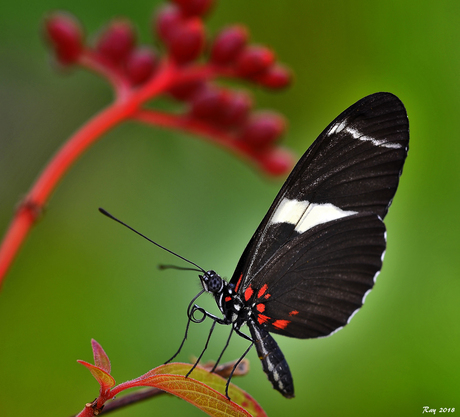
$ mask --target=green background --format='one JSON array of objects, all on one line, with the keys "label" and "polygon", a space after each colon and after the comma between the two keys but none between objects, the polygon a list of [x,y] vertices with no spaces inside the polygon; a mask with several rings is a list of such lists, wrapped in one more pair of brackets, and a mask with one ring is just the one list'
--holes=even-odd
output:
[{"label": "green background", "polygon": [[[460,300],[459,221],[460,140],[458,132],[460,101],[460,2],[453,0],[430,2],[395,0],[380,2],[359,1],[221,0],[208,20],[210,33],[227,24],[241,22],[250,28],[254,42],[271,45],[295,73],[295,82],[287,92],[272,93],[254,89],[259,108],[273,108],[287,115],[290,127],[284,143],[300,155],[337,114],[365,95],[379,91],[392,91],[406,104],[411,128],[410,151],[398,192],[387,218],[388,246],[383,271],[366,304],[349,326],[332,337],[310,341],[276,337],[293,371],[297,398],[288,401],[271,389],[254,351],[248,355],[252,369],[247,377],[234,381],[257,399],[269,415],[340,416],[409,416],[422,414],[423,406],[453,408],[460,414]],[[152,238],[203,266],[230,277],[241,253],[282,183],[268,179],[221,149],[189,135],[127,123],[107,134],[76,163],[51,198],[45,215],[30,234],[0,293],[0,416],[70,416],[96,397],[99,386],[77,359],[92,361],[90,338],[96,338],[111,358],[114,378],[119,382],[131,379],[162,363],[177,349],[183,334],[188,303],[200,288],[195,272],[157,271],[158,263],[180,263],[174,258],[100,215],[96,208],[102,206]],[[13,1],[0,5],[0,233],[6,229],[16,205],[55,151],[80,126],[113,99],[106,82],[80,69],[63,75],[53,70],[40,36],[40,21],[47,11],[62,8],[78,15],[91,35],[111,17],[124,15],[136,22],[142,42],[150,42],[150,15],[157,2],[147,1]],[[165,396],[118,412],[118,416],[161,415],[203,415],[200,411],[175,398]],[[180,361],[199,354],[209,327],[194,325]],[[216,359],[229,330],[219,328],[205,359]],[[235,337],[223,360],[238,358],[248,343]],[[200,304],[216,313],[211,297],[201,297]]]}]

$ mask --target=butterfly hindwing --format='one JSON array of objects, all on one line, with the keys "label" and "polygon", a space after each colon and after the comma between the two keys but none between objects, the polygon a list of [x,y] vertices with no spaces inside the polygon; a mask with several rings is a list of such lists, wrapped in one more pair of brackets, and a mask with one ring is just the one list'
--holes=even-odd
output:
[{"label": "butterfly hindwing", "polygon": [[345,325],[355,311],[362,306],[365,295],[372,287],[382,264],[382,255],[385,249],[385,226],[377,215],[369,213],[360,213],[316,226],[295,238],[278,251],[253,279],[251,285],[253,297],[248,302],[255,303],[257,313],[256,321],[268,331],[298,338],[309,338],[325,336]]}]

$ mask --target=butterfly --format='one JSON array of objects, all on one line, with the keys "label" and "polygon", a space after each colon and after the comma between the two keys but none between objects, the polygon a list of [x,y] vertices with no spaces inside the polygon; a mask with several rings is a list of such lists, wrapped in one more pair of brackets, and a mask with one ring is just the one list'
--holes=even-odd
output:
[{"label": "butterfly", "polygon": [[[231,376],[237,366],[254,344],[263,368],[274,388],[287,398],[294,397],[293,378],[286,359],[271,333],[302,339],[330,336],[347,324],[363,304],[381,269],[386,246],[386,229],[383,221],[395,195],[408,150],[409,134],[408,118],[403,104],[395,95],[388,93],[377,93],[361,99],[338,116],[320,135],[300,159],[289,176],[243,252],[232,277],[228,282],[214,271],[206,271],[192,262],[203,274],[199,275],[203,289],[189,304],[187,312],[189,318],[184,338],[177,352],[168,362],[176,357],[186,340],[190,322],[200,323],[208,318],[213,321],[205,347],[195,365],[203,355],[216,324],[231,325],[231,332],[214,368],[218,364],[234,332],[249,341],[250,345],[235,366],[227,382],[226,396]],[[203,293],[212,294],[223,317],[217,317],[195,304],[196,299]],[[249,328],[250,336],[240,330],[245,325]]]}]

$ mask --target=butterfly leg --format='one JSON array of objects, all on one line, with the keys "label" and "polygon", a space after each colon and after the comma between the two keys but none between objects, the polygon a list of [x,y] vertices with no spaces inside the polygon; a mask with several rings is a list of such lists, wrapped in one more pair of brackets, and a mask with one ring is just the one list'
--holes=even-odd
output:
[{"label": "butterfly leg", "polygon": [[[254,344],[253,340],[249,346],[240,358],[235,364],[229,376],[226,384],[225,393],[227,399],[231,400],[228,394],[229,385],[234,372],[240,363],[244,358],[247,354]],[[239,335],[240,333],[249,339],[249,337],[240,332],[238,331],[240,330],[235,329]]]},{"label": "butterfly leg", "polygon": [[228,346],[232,335],[234,330],[234,328],[232,327],[226,343],[221,353],[213,367],[210,372],[215,372],[215,370],[219,363],[224,353]]},{"label": "butterfly leg", "polygon": [[191,317],[189,316],[187,323],[184,337],[176,353],[168,360],[164,363],[166,364],[172,361],[180,352],[184,344],[186,339],[187,339],[189,327],[191,322],[193,321]]},{"label": "butterfly leg", "polygon": [[[215,327],[216,323],[221,324],[227,324],[226,322],[218,317],[213,315],[202,308],[196,305],[195,304],[191,310],[190,309],[189,316],[189,324],[191,320],[196,323],[200,323],[204,321],[208,317],[213,320],[213,322],[206,342],[205,346],[200,355],[193,366],[190,370],[186,375],[187,378],[195,368],[201,359],[208,346],[211,337]],[[198,310],[202,315],[201,317],[197,318],[195,314]]]},{"label": "butterfly leg", "polygon": [[205,292],[202,290],[192,299],[187,308],[187,312],[188,320],[184,337],[176,353],[167,361],[164,363],[166,364],[172,361],[180,352],[187,338],[189,327],[191,322],[197,323],[201,323],[205,318],[205,314],[201,319],[197,319],[194,315],[196,310],[201,311],[204,315],[205,311],[195,304],[193,304],[197,298],[201,296]]},{"label": "butterfly leg", "polygon": [[239,330],[239,328],[235,327],[234,329],[237,334],[241,337],[253,343],[254,343],[254,340],[250,337],[244,333]]},{"label": "butterfly leg", "polygon": [[195,368],[200,361],[202,357],[208,346],[209,342],[210,339],[215,327],[216,323],[216,321],[214,321],[212,325],[207,339],[204,347],[201,353],[193,366],[186,375],[187,378]]},{"label": "butterfly leg", "polygon": [[[225,345],[222,351],[213,367],[210,372],[214,372],[218,365],[225,351],[229,345],[230,340],[234,330],[238,335],[252,342],[254,341],[248,336],[240,331],[238,327],[232,326],[231,330]],[[221,320],[214,316],[208,313],[211,318],[216,318],[219,320],[215,320],[220,324],[227,324],[225,321]],[[244,357],[244,356],[237,362],[239,363]],[[232,372],[233,373],[235,367]]]}]

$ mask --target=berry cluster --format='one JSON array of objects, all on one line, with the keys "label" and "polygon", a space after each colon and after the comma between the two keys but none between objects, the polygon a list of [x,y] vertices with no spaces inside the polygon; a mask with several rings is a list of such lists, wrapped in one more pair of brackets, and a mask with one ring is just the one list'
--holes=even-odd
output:
[{"label": "berry cluster", "polygon": [[[161,93],[186,104],[184,114],[175,115],[175,124],[169,114],[168,125],[202,134],[216,140],[221,145],[226,146],[254,162],[265,171],[274,175],[284,174],[291,168],[293,160],[291,154],[276,143],[287,127],[283,116],[273,112],[253,112],[253,98],[247,91],[220,86],[215,80],[222,77],[241,79],[271,89],[281,89],[289,85],[291,78],[289,70],[277,62],[274,52],[265,46],[249,44],[249,31],[242,25],[229,26],[220,31],[209,43],[203,19],[214,5],[214,0],[173,0],[159,9],[152,20],[152,30],[166,47],[162,55],[151,46],[137,45],[135,29],[128,20],[117,19],[106,26],[100,33],[94,45],[86,45],[83,28],[74,17],[60,12],[49,15],[45,22],[45,35],[54,50],[56,60],[63,66],[79,65],[97,72],[113,83],[118,99],[143,98],[135,103],[140,106]],[[146,117],[147,109],[142,109],[142,115],[129,115],[142,121],[158,119],[152,115]],[[159,86],[159,80],[165,80],[165,72],[169,73],[168,81]]]},{"label": "berry cluster", "polygon": [[[134,120],[151,125],[176,129],[202,136],[252,163],[270,175],[283,175],[292,168],[294,159],[291,153],[277,144],[286,127],[286,122],[282,116],[273,112],[257,112],[253,110],[253,99],[248,92],[225,87],[218,83],[218,79],[225,78],[244,80],[269,89],[282,89],[291,82],[290,72],[276,61],[274,52],[269,48],[249,43],[249,32],[244,26],[236,25],[224,28],[210,41],[203,22],[205,16],[214,5],[215,0],[172,0],[158,11],[152,21],[152,31],[165,44],[164,52],[159,53],[151,46],[138,44],[134,27],[127,19],[116,19],[100,31],[94,43],[88,44],[80,21],[68,13],[56,12],[49,15],[44,21],[44,35],[54,51],[55,62],[64,67],[79,66],[96,72],[111,83],[115,92],[115,100],[78,129],[62,146],[46,166],[19,206],[0,246],[0,284],[33,226],[62,178],[81,154],[109,130],[127,120]],[[181,102],[182,113],[169,113],[155,110],[145,104],[161,94]]]},{"label": "berry cluster", "polygon": [[122,83],[132,86],[140,85],[147,81],[153,75],[158,63],[158,57],[153,48],[146,46],[136,46],[136,37],[134,28],[128,20],[117,19],[108,24],[100,33],[93,48],[84,45],[84,34],[81,26],[74,16],[67,13],[58,12],[51,15],[45,20],[45,29],[47,38],[54,48],[56,61],[63,66],[78,64],[85,66],[102,73],[120,79]]}]

